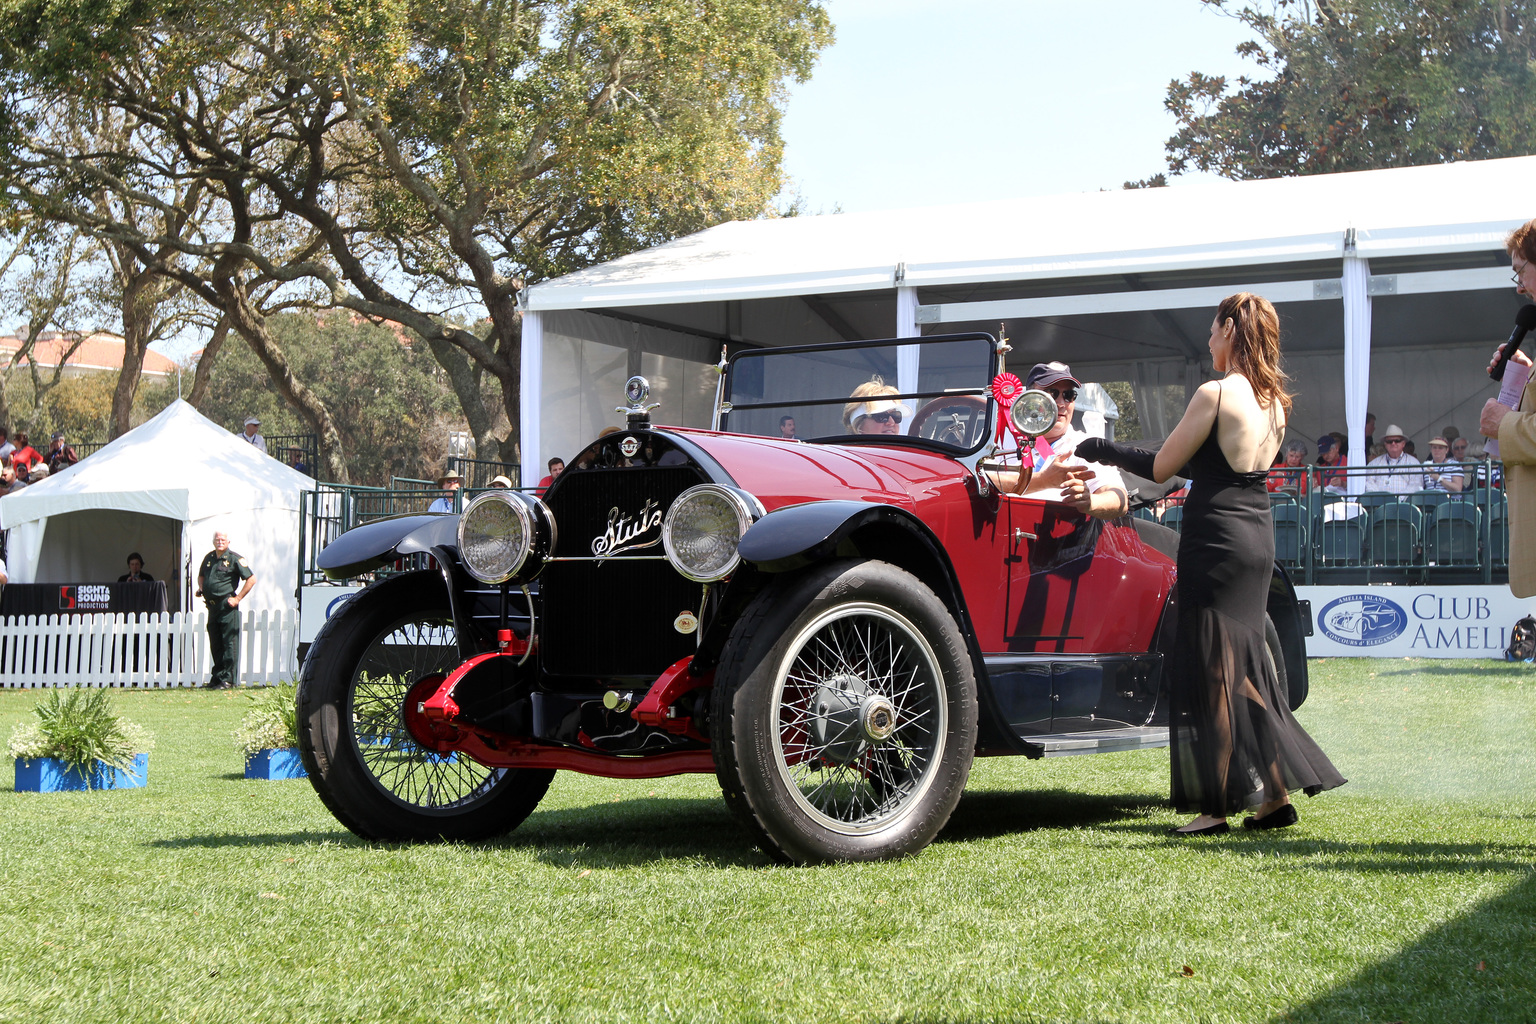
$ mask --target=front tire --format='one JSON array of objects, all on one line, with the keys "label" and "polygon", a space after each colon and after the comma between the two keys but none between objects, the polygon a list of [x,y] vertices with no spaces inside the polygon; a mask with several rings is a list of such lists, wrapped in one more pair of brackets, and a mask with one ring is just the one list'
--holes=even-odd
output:
[{"label": "front tire", "polygon": [[717,771],[728,804],[771,857],[792,863],[887,859],[919,852],[941,831],[965,789],[978,730],[974,672],[962,637],[945,605],[915,577],[886,562],[844,560],[767,587],[737,623],[723,653],[712,697],[713,745]]},{"label": "front tire", "polygon": [[410,689],[429,676],[444,676],[461,662],[446,589],[438,572],[405,573],[373,584],[346,603],[322,628],[303,663],[297,697],[301,757],[319,797],[343,825],[365,839],[382,841],[481,840],[509,832],[535,809],[555,773],[551,770],[490,768],[460,753],[440,754],[419,746],[405,726],[404,707]]}]

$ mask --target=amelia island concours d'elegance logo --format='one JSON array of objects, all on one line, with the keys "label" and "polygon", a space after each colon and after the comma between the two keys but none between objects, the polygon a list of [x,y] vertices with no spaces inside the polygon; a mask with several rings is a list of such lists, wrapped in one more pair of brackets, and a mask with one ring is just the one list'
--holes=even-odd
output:
[{"label": "amelia island concours d'elegance logo", "polygon": [[1324,606],[1318,616],[1319,627],[1328,638],[1340,644],[1355,647],[1372,647],[1389,642],[1403,633],[1408,626],[1408,617],[1404,609],[1392,600],[1377,595],[1361,593],[1348,595],[1335,599]]}]

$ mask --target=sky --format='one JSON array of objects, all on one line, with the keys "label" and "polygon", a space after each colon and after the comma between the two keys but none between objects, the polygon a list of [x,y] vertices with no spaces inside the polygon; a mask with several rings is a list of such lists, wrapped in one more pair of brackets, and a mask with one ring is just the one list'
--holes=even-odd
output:
[{"label": "sky", "polygon": [[[1177,127],[1162,105],[1168,83],[1195,70],[1230,78],[1257,70],[1233,52],[1250,34],[1241,23],[1194,0],[944,0],[827,0],[838,40],[824,52],[810,82],[792,87],[783,128],[786,140],[785,168],[808,213],[861,212],[1115,188],[1165,170],[1164,143]],[[1193,174],[1174,179],[1175,183],[1203,180]]]}]

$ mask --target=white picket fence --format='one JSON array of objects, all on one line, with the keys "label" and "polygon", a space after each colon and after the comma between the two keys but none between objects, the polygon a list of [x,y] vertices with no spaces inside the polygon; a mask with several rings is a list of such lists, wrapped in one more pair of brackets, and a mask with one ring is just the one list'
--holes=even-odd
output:
[{"label": "white picket fence", "polygon": [[[0,618],[0,688],[36,688],[76,686],[161,688],[198,686],[208,681],[211,671],[206,612],[187,613],[127,614],[88,616],[11,616]],[[298,612],[261,610],[242,613],[238,682],[248,685],[292,680],[297,677]]]}]

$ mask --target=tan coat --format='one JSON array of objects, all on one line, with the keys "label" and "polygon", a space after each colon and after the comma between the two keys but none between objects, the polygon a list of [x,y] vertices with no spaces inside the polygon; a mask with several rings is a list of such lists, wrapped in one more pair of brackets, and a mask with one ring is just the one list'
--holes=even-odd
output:
[{"label": "tan coat", "polygon": [[1500,457],[1504,464],[1504,488],[1508,503],[1509,547],[1509,586],[1515,596],[1523,598],[1536,596],[1536,374],[1524,389],[1516,412],[1506,415],[1499,425],[1498,437]]}]

